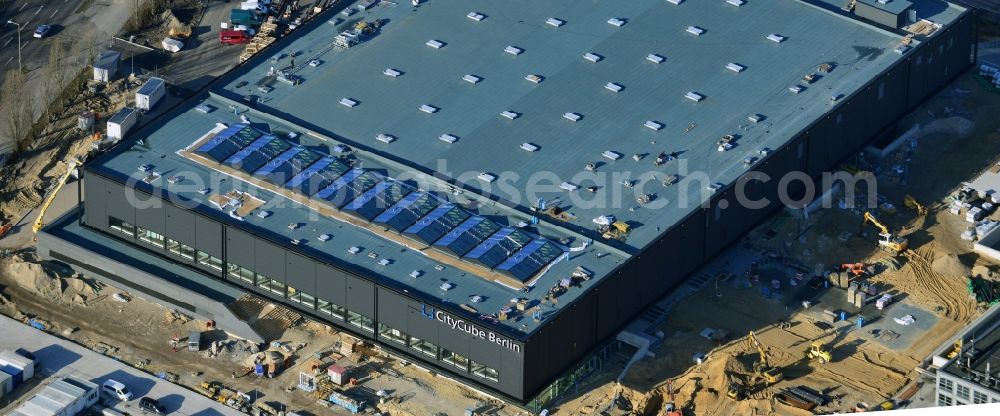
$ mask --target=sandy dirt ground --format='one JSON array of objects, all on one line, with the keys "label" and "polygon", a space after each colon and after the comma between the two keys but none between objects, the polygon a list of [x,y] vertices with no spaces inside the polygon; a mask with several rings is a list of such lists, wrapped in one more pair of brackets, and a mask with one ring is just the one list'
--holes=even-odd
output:
[{"label": "sandy dirt ground", "polygon": [[[895,213],[877,212],[878,217],[893,231],[908,238],[911,251],[899,259],[899,270],[888,266],[888,254],[876,249],[877,229],[863,225],[860,212],[836,208],[822,210],[802,220],[784,211],[748,234],[739,250],[755,253],[772,253],[807,270],[828,269],[842,263],[877,263],[878,274],[868,280],[893,293],[908,306],[933,315],[933,319],[924,319],[925,328],[892,326],[891,316],[882,316],[879,325],[911,338],[905,348],[889,348],[847,321],[826,330],[814,324],[820,304],[804,310],[799,299],[819,299],[824,291],[845,293],[843,289],[799,289],[796,296],[762,296],[758,283],[748,290],[742,269],[726,270],[738,276],[722,284],[709,286],[678,304],[659,328],[665,336],[653,359],[645,359],[634,366],[620,384],[613,382],[623,367],[611,364],[575,396],[557,406],[557,414],[657,414],[665,400],[670,402],[667,379],[674,393],[673,402],[690,415],[793,415],[810,413],[773,401],[773,394],[783,388],[804,385],[833,399],[817,411],[850,411],[860,402],[875,407],[921,377],[915,368],[935,349],[982,311],[966,291],[966,277],[973,273],[995,277],[997,266],[972,253],[972,243],[958,236],[971,224],[943,209],[949,196],[992,164],[1000,152],[1000,121],[994,116],[1000,108],[1000,95],[985,92],[969,73],[912,114],[904,123],[926,126],[914,150],[907,147],[879,162],[869,160],[867,167],[878,172],[878,194],[896,207]],[[731,375],[750,372],[759,354],[747,345],[746,334],[752,329],[766,349],[771,363],[783,369],[784,380],[736,402],[726,396]],[[803,352],[817,339],[832,353],[832,362],[822,364],[806,359]],[[904,207],[903,196],[912,195],[930,209],[926,217]],[[705,328],[723,329],[729,336],[719,341],[709,341],[698,334]],[[698,352],[709,355],[703,363],[695,366],[691,357]],[[905,175],[886,174],[895,164],[906,167]],[[774,277],[784,282],[794,271],[777,271]],[[786,319],[792,327],[781,329],[776,324]],[[706,270],[726,269],[726,265],[715,265]]]}]

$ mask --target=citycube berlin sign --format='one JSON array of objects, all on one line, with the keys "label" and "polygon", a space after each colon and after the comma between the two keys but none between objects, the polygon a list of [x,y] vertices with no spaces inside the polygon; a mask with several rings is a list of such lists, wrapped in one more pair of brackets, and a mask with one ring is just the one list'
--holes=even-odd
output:
[{"label": "citycube berlin sign", "polygon": [[456,318],[447,313],[428,306],[424,303],[421,307],[421,314],[430,319],[440,322],[453,330],[461,331],[469,334],[473,336],[501,346],[517,353],[521,352],[521,346],[515,343],[510,339],[497,334],[491,331],[487,331],[479,328],[469,323],[462,319]]}]

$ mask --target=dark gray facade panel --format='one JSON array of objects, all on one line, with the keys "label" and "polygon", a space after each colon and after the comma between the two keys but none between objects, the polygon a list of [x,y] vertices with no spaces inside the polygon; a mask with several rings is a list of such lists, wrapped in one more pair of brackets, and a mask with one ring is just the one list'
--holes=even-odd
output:
[{"label": "dark gray facade panel", "polygon": [[751,210],[741,204],[737,201],[734,189],[730,188],[712,199],[711,205],[706,210],[706,224],[705,255],[710,257],[716,254],[741,235],[752,225],[748,218]]},{"label": "dark gray facade panel", "polygon": [[135,214],[135,225],[151,230],[161,234],[165,234],[167,230],[165,226],[165,212],[164,207],[165,203],[161,201],[155,201],[157,202],[145,207],[137,207]]},{"label": "dark gray facade panel", "polygon": [[135,225],[135,208],[130,201],[135,198],[128,198],[126,195],[137,192],[133,189],[129,188],[122,184],[110,181],[105,181],[105,188],[107,201],[107,215],[117,218]]},{"label": "dark gray facade panel", "polygon": [[[390,290],[378,287],[378,310],[377,317],[379,322],[407,333],[411,334],[409,328],[409,313],[412,308],[409,300]],[[422,339],[430,339],[427,334],[421,336],[416,334],[412,334]]]},{"label": "dark gray facade panel", "polygon": [[300,291],[311,295],[316,293],[316,261],[291,251],[286,251],[286,267],[285,271],[286,277],[286,284]]},{"label": "dark gray facade panel", "polygon": [[286,281],[285,272],[285,249],[259,238],[254,238],[254,269],[258,274],[266,276],[268,278],[282,282]]},{"label": "dark gray facade panel", "polygon": [[92,227],[100,229],[106,229],[108,225],[107,203],[108,199],[106,187],[107,180],[95,174],[87,172],[85,174],[86,178],[83,183],[84,215],[84,223]]},{"label": "dark gray facade panel", "polygon": [[254,255],[254,242],[256,237],[246,232],[234,227],[226,227],[226,261],[251,269],[255,266]]},{"label": "dark gray facade panel", "polygon": [[342,306],[346,305],[346,288],[347,274],[343,271],[324,264],[317,265],[316,290],[317,297],[332,303]]},{"label": "dark gray facade panel", "polygon": [[196,216],[196,248],[200,251],[202,251],[220,259],[224,258],[223,254],[223,228],[222,224],[203,216]]},{"label": "dark gray facade panel", "polygon": [[375,304],[376,300],[375,295],[375,286],[372,282],[350,275],[346,275],[346,297],[344,306],[351,310],[370,318],[375,318]]},{"label": "dark gray facade panel", "polygon": [[906,68],[905,64],[901,66],[897,66],[878,78],[866,88],[865,101],[864,124],[874,127],[882,127],[905,114],[906,110]]},{"label": "dark gray facade panel", "polygon": [[164,210],[165,216],[164,220],[165,224],[164,232],[170,231],[168,237],[188,246],[197,247],[197,215],[190,211],[176,206],[172,204],[164,204]]}]

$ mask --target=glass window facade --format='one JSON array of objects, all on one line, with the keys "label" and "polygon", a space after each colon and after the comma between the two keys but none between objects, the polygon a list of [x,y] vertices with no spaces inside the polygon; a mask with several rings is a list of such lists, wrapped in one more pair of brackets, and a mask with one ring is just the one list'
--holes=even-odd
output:
[{"label": "glass window facade", "polygon": [[940,378],[939,380],[939,384],[938,386],[940,390],[946,391],[949,393],[953,393],[954,384],[952,380],[944,378]]},{"label": "glass window facade", "polygon": [[970,391],[969,387],[961,384],[957,384],[956,394],[957,398],[962,399],[969,400],[970,398]]},{"label": "glass window facade", "polygon": [[979,391],[973,391],[972,402],[974,404],[979,404],[988,403],[988,396],[985,394]]},{"label": "glass window facade", "polygon": [[288,299],[292,302],[299,304],[306,308],[311,309],[316,309],[316,298],[306,293],[300,291],[290,286],[287,287]]},{"label": "glass window facade", "polygon": [[404,345],[406,345],[408,336],[404,333],[398,329],[392,328],[380,323],[379,325],[379,338],[383,339]]},{"label": "glass window facade", "polygon": [[499,382],[499,373],[494,369],[474,361],[471,361],[472,374],[481,378],[497,383]]},{"label": "glass window facade", "polygon": [[222,260],[213,256],[212,256],[205,252],[197,251],[197,257],[198,263],[205,266],[220,272],[222,271]]},{"label": "glass window facade", "polygon": [[409,347],[433,358],[437,360],[439,348],[434,344],[414,337],[410,337]]},{"label": "glass window facade", "polygon": [[352,311],[348,310],[347,313],[347,322],[356,327],[360,328],[366,332],[374,332],[374,321],[370,318],[364,316]]},{"label": "glass window facade", "polygon": [[331,316],[337,319],[342,320],[346,320],[346,316],[347,310],[345,308],[322,299],[317,299],[317,308],[320,312]]},{"label": "glass window facade", "polygon": [[466,372],[470,371],[469,370],[469,365],[470,361],[468,358],[461,355],[453,352],[446,349],[441,349],[441,359],[442,361],[460,369]]},{"label": "glass window facade", "polygon": [[186,245],[174,240],[167,238],[166,240],[166,244],[168,252],[175,255],[185,259],[191,261],[195,260],[195,256],[196,250],[192,247]]},{"label": "glass window facade", "polygon": [[938,397],[938,401],[937,405],[940,406],[950,406],[953,404],[953,400],[950,396],[943,394],[939,394]]},{"label": "glass window facade", "polygon": [[141,227],[137,227],[137,235],[139,240],[153,246],[161,249],[164,248],[164,236],[152,231]]},{"label": "glass window facade", "polygon": [[255,284],[254,274],[252,270],[246,268],[232,263],[227,263],[227,277],[231,280],[241,282],[251,286]]},{"label": "glass window facade", "polygon": [[129,237],[135,237],[135,226],[120,219],[113,217],[109,217],[109,227],[113,230],[125,235]]},{"label": "glass window facade", "polygon": [[257,277],[257,287],[261,290],[275,295],[284,298],[286,295],[286,286],[282,283],[276,280],[271,279],[266,276],[258,274]]}]

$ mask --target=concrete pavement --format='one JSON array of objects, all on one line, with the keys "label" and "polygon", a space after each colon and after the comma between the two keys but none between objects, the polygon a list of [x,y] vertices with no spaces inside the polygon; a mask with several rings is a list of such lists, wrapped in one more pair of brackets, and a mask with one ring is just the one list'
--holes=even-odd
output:
[{"label": "concrete pavement", "polygon": [[[244,414],[175,384],[157,378],[73,343],[56,337],[22,324],[5,316],[0,316],[0,333],[4,334],[0,339],[0,350],[14,350],[22,348],[34,354],[40,362],[40,368],[35,377],[51,377],[72,374],[100,385],[109,378],[124,383],[133,393],[136,399],[124,404],[119,403],[116,407],[134,413],[139,413],[136,404],[138,398],[146,396],[156,399],[167,408],[168,414],[200,416],[236,416]],[[27,400],[30,395],[18,399]]]}]

